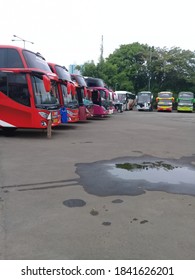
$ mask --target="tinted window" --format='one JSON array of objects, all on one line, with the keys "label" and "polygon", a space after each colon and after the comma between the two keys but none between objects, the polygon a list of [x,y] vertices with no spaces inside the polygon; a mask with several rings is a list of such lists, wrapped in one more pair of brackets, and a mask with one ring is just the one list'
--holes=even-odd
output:
[{"label": "tinted window", "polygon": [[167,92],[161,92],[157,95],[161,98],[171,98],[172,97],[172,93],[170,92],[165,93]]},{"label": "tinted window", "polygon": [[147,93],[138,93],[138,103],[141,102],[141,103],[150,102],[151,98],[151,95]]},{"label": "tinted window", "polygon": [[88,87],[104,87],[104,83],[101,79],[95,78],[85,78],[85,80],[87,84]]},{"label": "tinted window", "polygon": [[6,95],[7,95],[8,90],[7,79],[7,74],[5,73],[0,72],[0,91]]},{"label": "tinted window", "polygon": [[69,72],[64,69],[64,68],[59,66],[55,66],[57,74],[59,78],[60,79],[68,81],[71,81],[71,77]]},{"label": "tinted window", "polygon": [[10,98],[19,103],[26,106],[30,106],[30,97],[28,89],[28,87],[25,74],[21,74],[5,73],[0,73],[0,91],[2,92]]},{"label": "tinted window", "polygon": [[135,97],[135,94],[131,93],[127,93],[127,98],[129,99],[133,99],[134,101]]},{"label": "tinted window", "polygon": [[88,87],[87,86],[85,79],[81,76],[77,75],[71,75],[72,80],[78,83],[79,87],[80,86]]},{"label": "tinted window", "polygon": [[107,99],[106,96],[106,92],[103,90],[99,90],[100,94],[102,98]]},{"label": "tinted window", "polygon": [[37,109],[38,108],[44,108],[48,109],[50,108],[54,109],[55,108],[59,108],[58,92],[56,82],[52,82],[52,87],[50,92],[45,91],[45,87],[42,78],[38,76],[32,76],[32,80],[35,97],[35,101]]},{"label": "tinted window", "polygon": [[0,68],[22,68],[24,67],[22,61],[18,52],[14,49],[4,48],[0,48]]},{"label": "tinted window", "polygon": [[194,96],[195,95],[191,92],[180,92],[179,95],[180,98],[193,98]]},{"label": "tinted window", "polygon": [[23,50],[23,54],[25,58],[27,65],[27,67],[32,68],[40,69],[48,72],[52,72],[49,66],[45,60],[42,56],[26,50]]}]

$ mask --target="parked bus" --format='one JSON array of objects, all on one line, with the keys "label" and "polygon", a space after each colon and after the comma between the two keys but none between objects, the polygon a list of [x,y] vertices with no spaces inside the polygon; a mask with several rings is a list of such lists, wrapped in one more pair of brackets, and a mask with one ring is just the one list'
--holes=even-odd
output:
[{"label": "parked bus", "polygon": [[193,112],[193,106],[195,101],[194,98],[194,93],[192,92],[186,92],[182,91],[184,92],[179,92],[177,100],[178,104],[177,105],[177,111],[180,112]]},{"label": "parked bus", "polygon": [[116,96],[117,96],[116,98],[123,104],[122,108],[123,112],[124,110],[127,111],[132,110],[135,104],[136,97],[135,94],[132,93],[127,91],[115,91]]},{"label": "parked bus", "polygon": [[39,128],[43,129],[48,127],[48,119],[52,118],[52,127],[61,124],[60,118],[59,103],[56,81],[57,75],[53,74],[45,60],[40,54],[31,52],[31,51],[17,47],[4,45],[0,45],[0,126],[5,131],[10,133],[19,128]]},{"label": "parked bus", "polygon": [[67,69],[64,67],[54,63],[48,63],[49,67],[50,67],[52,72],[56,74],[57,74],[58,78],[58,83],[57,81],[60,98],[61,113],[62,123],[70,122],[71,123],[78,122],[79,120],[79,105],[76,94],[76,89],[71,79],[71,76]]},{"label": "parked bus", "polygon": [[94,116],[105,116],[113,113],[114,109],[114,105],[111,99],[110,98],[110,92],[108,88],[106,88],[105,84],[102,79],[90,77],[84,77],[88,88],[89,89],[92,91],[92,99],[94,106]]},{"label": "parked bus", "polygon": [[83,108],[83,105],[85,109],[79,112],[82,114],[83,118],[81,119],[90,119],[93,117],[94,113],[94,108],[92,100],[92,96],[91,91],[87,89],[87,85],[85,80],[83,76],[81,75],[75,74],[71,74],[71,78],[74,83],[76,88],[78,101],[79,103],[79,107]]},{"label": "parked bus", "polygon": [[168,91],[161,91],[163,92],[159,92],[157,98],[156,97],[157,107],[157,111],[167,111],[172,112],[173,108],[173,104],[174,100],[173,93]]},{"label": "parked bus", "polygon": [[149,91],[140,91],[142,92],[138,92],[137,97],[137,110],[140,111],[152,111],[153,109],[153,103],[152,105],[153,98],[153,94]]}]

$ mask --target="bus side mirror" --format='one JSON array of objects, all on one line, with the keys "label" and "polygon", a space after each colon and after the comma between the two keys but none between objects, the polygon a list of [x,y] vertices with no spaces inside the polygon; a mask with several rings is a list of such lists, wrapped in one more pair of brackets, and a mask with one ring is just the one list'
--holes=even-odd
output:
[{"label": "bus side mirror", "polygon": [[92,91],[88,89],[87,90],[87,94],[90,100],[92,97]]},{"label": "bus side mirror", "polygon": [[67,81],[67,90],[68,94],[71,94],[72,87],[70,82]]},{"label": "bus side mirror", "polygon": [[71,89],[72,95],[76,95],[76,86],[75,85],[71,83]]},{"label": "bus side mirror", "polygon": [[86,87],[84,87],[84,95],[86,98],[88,94],[86,93],[88,93]]},{"label": "bus side mirror", "polygon": [[101,99],[101,95],[100,91],[96,91],[98,92],[98,96],[97,100],[100,101]]},{"label": "bus side mirror", "polygon": [[47,75],[43,75],[43,81],[46,92],[50,92],[51,88],[51,82]]}]

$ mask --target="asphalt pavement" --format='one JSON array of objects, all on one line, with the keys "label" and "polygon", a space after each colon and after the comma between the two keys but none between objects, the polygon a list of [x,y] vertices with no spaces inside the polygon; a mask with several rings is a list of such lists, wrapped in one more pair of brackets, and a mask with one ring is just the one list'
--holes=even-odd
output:
[{"label": "asphalt pavement", "polygon": [[0,259],[4,260],[15,259],[55,260],[102,259],[132,259],[136,260],[151,259],[195,259],[195,198],[193,194],[195,183],[190,185],[192,192],[186,193],[187,183],[182,179],[183,184],[178,191],[172,191],[171,185],[161,189],[160,184],[154,189],[144,187],[144,182],[140,187],[142,192],[122,192],[125,184],[134,188],[130,181],[124,180],[105,171],[109,164],[119,162],[135,162],[155,160],[172,162],[177,165],[195,170],[195,113],[140,112],[136,111],[130,111],[112,115],[106,118],[91,120],[79,123],[63,125],[52,130],[52,138],[47,140],[47,132],[38,130],[18,130],[14,137],[5,137],[0,130]]}]

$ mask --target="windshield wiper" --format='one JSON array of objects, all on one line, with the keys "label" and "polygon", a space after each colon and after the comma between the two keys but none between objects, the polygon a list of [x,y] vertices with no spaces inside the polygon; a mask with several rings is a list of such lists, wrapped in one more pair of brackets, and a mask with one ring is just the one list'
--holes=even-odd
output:
[{"label": "windshield wiper", "polygon": [[37,103],[36,108],[51,110],[59,109],[60,107],[60,105],[51,104],[51,105],[44,104],[40,104],[38,105]]}]

